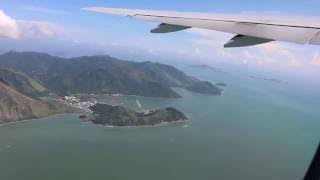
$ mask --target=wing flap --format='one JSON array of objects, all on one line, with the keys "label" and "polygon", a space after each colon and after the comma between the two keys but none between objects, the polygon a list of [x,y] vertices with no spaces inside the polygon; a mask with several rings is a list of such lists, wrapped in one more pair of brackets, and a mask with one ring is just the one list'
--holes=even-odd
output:
[{"label": "wing flap", "polygon": [[223,46],[227,48],[234,47],[240,47],[251,46],[261,44],[267,43],[275,40],[261,38],[249,36],[239,35],[237,35],[234,37],[228,42]]},{"label": "wing flap", "polygon": [[311,39],[310,44],[320,45],[320,31]]},{"label": "wing flap", "polygon": [[182,26],[169,24],[161,23],[159,26],[152,30],[150,31],[153,33],[167,33],[180,31],[185,30],[190,28],[192,27]]}]

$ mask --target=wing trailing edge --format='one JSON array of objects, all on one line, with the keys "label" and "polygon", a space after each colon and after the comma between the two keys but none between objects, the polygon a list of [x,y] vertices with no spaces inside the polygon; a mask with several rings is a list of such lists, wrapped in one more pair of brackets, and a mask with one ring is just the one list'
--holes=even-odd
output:
[{"label": "wing trailing edge", "polygon": [[159,27],[151,31],[155,33],[162,33],[180,31],[192,27],[212,30],[230,33],[238,35],[225,45],[225,47],[240,47],[266,43],[272,41],[282,41],[300,44],[309,44],[320,45],[320,17],[278,16],[252,16],[237,14],[225,14],[203,13],[186,12],[164,11],[130,9],[95,7],[90,7],[88,8],[83,8],[83,10],[100,13],[111,14],[130,17],[132,18],[149,21],[161,23]]},{"label": "wing trailing edge", "polygon": [[274,41],[274,40],[262,38],[249,36],[243,35],[236,35],[229,41],[224,45],[225,48],[238,47],[254,46],[255,45],[262,44]]}]

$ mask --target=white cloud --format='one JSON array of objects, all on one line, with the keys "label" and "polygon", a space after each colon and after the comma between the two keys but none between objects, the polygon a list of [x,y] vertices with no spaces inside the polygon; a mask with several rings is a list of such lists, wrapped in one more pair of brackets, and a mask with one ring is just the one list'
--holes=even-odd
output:
[{"label": "white cloud", "polygon": [[299,59],[299,55],[297,50],[294,45],[285,44],[279,43],[269,43],[254,47],[257,48],[262,52],[262,55],[264,55],[269,58],[265,58],[266,62],[270,64],[277,65],[285,65],[289,67],[295,68],[302,67],[303,65],[303,60]]},{"label": "white cloud", "polygon": [[66,32],[66,29],[63,28],[58,25],[52,23],[39,21],[31,21],[21,20],[17,20],[20,33],[21,37],[33,38],[46,37],[53,37],[59,35],[60,35]]},{"label": "white cloud", "polygon": [[154,54],[153,55],[157,53],[155,49],[149,48],[148,50],[147,48],[147,52],[150,54]]},{"label": "white cloud", "polygon": [[198,45],[202,46],[201,45],[217,48],[219,47],[223,47],[223,41],[219,40],[211,39],[190,39],[189,41],[192,43],[196,44],[194,45]]},{"label": "white cloud", "polygon": [[232,35],[209,30],[197,29],[191,29],[187,32],[199,36],[188,41],[192,42],[197,48],[203,47],[207,47],[207,52],[202,51],[201,55],[204,56],[206,55],[208,59],[214,60],[215,59],[220,59],[235,63],[257,65],[261,66],[280,67],[297,68],[303,66],[303,60],[298,58],[301,51],[293,45],[290,44],[274,42],[255,46],[242,48],[229,48],[225,49],[223,46],[232,36]]},{"label": "white cloud", "polygon": [[65,28],[56,24],[51,23],[42,21],[38,21],[22,20],[15,19],[7,15],[1,10],[0,11],[0,37],[3,38],[17,39],[22,38],[30,38],[53,37],[67,33],[68,30]]},{"label": "white cloud", "polygon": [[[112,41],[111,46],[117,47],[121,45],[117,42],[113,42]],[[107,45],[105,44],[107,43],[103,42],[103,46]]]},{"label": "white cloud", "polygon": [[[301,50],[309,48],[304,46],[299,46],[283,43],[274,42],[252,47],[224,49],[223,46],[233,35],[209,30],[193,28],[185,31],[191,35],[187,40],[189,43],[176,46],[173,41],[166,41],[166,38],[157,38],[153,35],[144,35],[138,38],[139,42],[137,45],[137,38],[134,37],[126,38],[118,36],[112,37],[112,33],[107,34],[111,37],[105,38],[106,33],[102,33],[98,34],[96,30],[89,31],[65,28],[57,24],[46,22],[15,19],[7,15],[0,9],[0,38],[20,39],[45,38],[52,38],[60,37],[60,39],[66,40],[77,46],[95,47],[105,50],[107,47],[129,49],[129,53],[136,54],[142,50],[137,51],[130,50],[134,48],[142,48],[145,54],[152,55],[173,54],[172,56],[176,55],[198,60],[209,61],[223,61],[241,64],[249,65],[291,68],[297,68],[306,65],[320,67],[320,56],[319,52],[315,53],[313,58],[312,50]],[[29,6],[24,8],[26,10],[53,14],[62,12],[52,10],[43,8]],[[103,37],[109,41],[101,41]]]},{"label": "white cloud", "polygon": [[200,38],[192,39],[190,41],[196,44],[202,45],[206,45],[216,47],[221,47],[233,36],[227,33],[219,32],[210,30],[195,28],[193,28],[186,31],[187,32],[196,35],[200,36]]},{"label": "white cloud", "polygon": [[17,21],[9,16],[7,16],[1,9],[0,11],[0,37],[5,38],[11,38],[15,39],[19,37],[20,35],[18,26]]},{"label": "white cloud", "polygon": [[204,37],[215,38],[222,38],[220,37],[224,38],[230,36],[229,34],[221,32],[211,30],[196,28],[192,28],[185,31],[187,32],[199,35]]},{"label": "white cloud", "polygon": [[320,54],[318,51],[314,53],[313,58],[310,64],[313,66],[320,67]]}]

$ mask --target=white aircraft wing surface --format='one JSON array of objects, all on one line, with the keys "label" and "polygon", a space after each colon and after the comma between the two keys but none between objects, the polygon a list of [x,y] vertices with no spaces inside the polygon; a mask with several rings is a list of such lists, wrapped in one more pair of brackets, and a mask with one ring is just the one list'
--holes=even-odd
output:
[{"label": "white aircraft wing surface", "polygon": [[249,16],[233,14],[194,13],[190,12],[159,11],[149,10],[137,10],[99,7],[82,8],[87,11],[125,16],[138,19],[156,22],[161,24],[150,32],[155,33],[165,33],[179,31],[194,27],[231,33],[236,35],[230,41],[225,44],[225,47],[240,47],[260,44],[272,41],[282,41],[300,44],[313,44],[320,45],[320,18],[312,17],[284,16]]}]

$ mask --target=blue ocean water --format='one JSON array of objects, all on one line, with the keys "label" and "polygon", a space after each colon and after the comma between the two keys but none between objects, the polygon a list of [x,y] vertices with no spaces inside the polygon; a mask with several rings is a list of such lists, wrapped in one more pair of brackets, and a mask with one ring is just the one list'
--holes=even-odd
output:
[{"label": "blue ocean water", "polygon": [[173,106],[188,114],[192,119],[187,125],[183,124],[153,128],[105,128],[86,123],[80,123],[76,115],[62,115],[0,127],[0,180],[68,180],[72,179],[81,180],[95,179],[130,180],[205,180],[212,179],[227,180],[231,179],[256,180],[297,180],[302,178],[312,158],[320,139],[320,88],[302,81],[293,81],[289,79],[284,79],[285,83],[277,83],[250,78],[251,73],[241,72],[236,72],[221,73],[185,67],[186,72],[212,82],[222,82],[227,83],[222,96],[211,96],[194,93],[181,89],[175,89],[184,97],[180,99],[169,99],[134,97],[128,97],[128,101],[138,100],[144,108],[154,109]]}]

